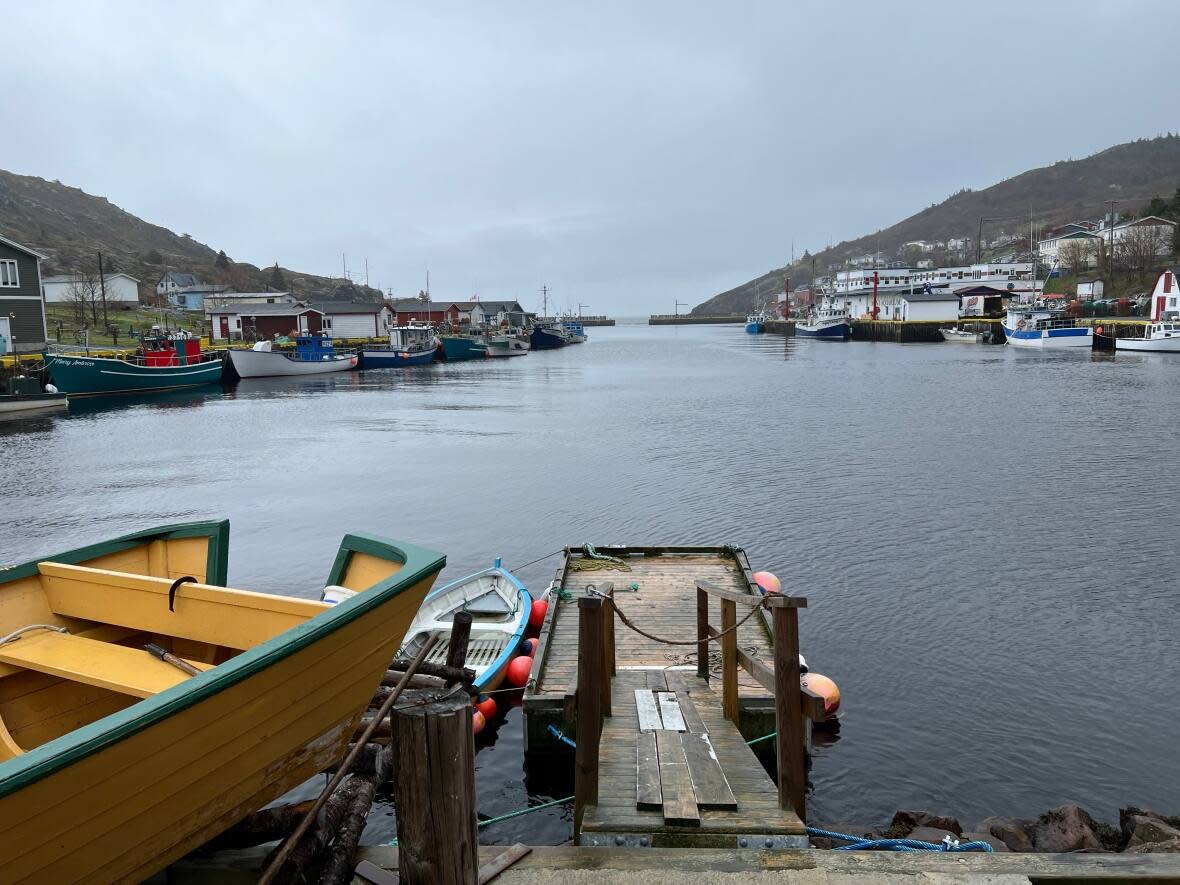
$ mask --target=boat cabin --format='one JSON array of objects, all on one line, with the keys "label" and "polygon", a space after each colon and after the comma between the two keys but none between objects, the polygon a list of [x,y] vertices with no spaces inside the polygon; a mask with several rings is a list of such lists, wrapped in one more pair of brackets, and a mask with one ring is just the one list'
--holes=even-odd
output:
[{"label": "boat cabin", "polygon": [[433,328],[429,325],[411,324],[402,326],[397,326],[390,330],[390,348],[399,351],[416,352],[435,349],[435,336]]},{"label": "boat cabin", "polygon": [[187,337],[174,337],[154,332],[141,338],[141,346],[144,364],[150,367],[163,367],[194,364],[201,361],[201,349],[199,340]]},{"label": "boat cabin", "polygon": [[293,358],[300,361],[318,361],[335,359],[336,355],[330,336],[310,334],[295,336],[295,349]]}]

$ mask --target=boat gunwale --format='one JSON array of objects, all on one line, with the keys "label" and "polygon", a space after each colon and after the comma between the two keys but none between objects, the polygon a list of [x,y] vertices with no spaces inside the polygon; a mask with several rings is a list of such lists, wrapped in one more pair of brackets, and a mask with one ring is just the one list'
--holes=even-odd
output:
[{"label": "boat gunwale", "polygon": [[[446,556],[426,548],[365,533],[348,533],[342,539],[326,583],[339,585],[355,552],[399,562],[402,567],[392,575],[348,599],[197,676],[0,763],[0,800],[236,685],[318,641],[373,610],[445,566]],[[36,574],[38,562],[57,561],[71,564],[131,548],[145,541],[170,538],[209,537],[207,584],[224,586],[227,577],[229,521],[223,520],[177,524],[146,530],[0,570],[0,589],[8,582]]]}]

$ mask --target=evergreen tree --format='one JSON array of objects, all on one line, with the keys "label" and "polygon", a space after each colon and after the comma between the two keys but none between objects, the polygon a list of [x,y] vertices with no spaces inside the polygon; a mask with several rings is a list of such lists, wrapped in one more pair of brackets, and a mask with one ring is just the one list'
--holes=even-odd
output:
[{"label": "evergreen tree", "polygon": [[224,250],[220,250],[215,260],[215,266],[223,269],[228,267],[230,262]]},{"label": "evergreen tree", "polygon": [[276,291],[286,291],[286,281],[284,275],[276,262],[272,268],[269,275],[269,285]]}]

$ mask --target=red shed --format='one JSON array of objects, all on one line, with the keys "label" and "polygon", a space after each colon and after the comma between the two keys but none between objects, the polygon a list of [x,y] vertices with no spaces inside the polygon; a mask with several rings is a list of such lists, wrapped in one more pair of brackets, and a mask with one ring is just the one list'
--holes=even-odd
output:
[{"label": "red shed", "polygon": [[212,326],[212,338],[219,340],[234,340],[257,341],[284,335],[291,336],[302,332],[318,333],[322,331],[324,313],[319,310],[301,303],[289,304],[247,304],[219,306],[211,309],[209,313]]}]

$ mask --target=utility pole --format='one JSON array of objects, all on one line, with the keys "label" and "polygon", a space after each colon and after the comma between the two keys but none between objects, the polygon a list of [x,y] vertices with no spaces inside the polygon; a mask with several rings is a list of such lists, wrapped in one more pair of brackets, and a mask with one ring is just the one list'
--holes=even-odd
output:
[{"label": "utility pole", "polygon": [[547,301],[549,288],[544,284],[541,290],[540,290],[543,295],[543,303],[542,318],[548,317]]},{"label": "utility pole", "polygon": [[582,309],[585,307],[589,307],[589,305],[585,304],[579,302],[577,306],[578,306],[578,316],[580,320],[582,317]]},{"label": "utility pole", "polygon": [[343,275],[346,282],[348,282],[348,275],[346,259],[346,255],[342,251],[342,257]]},{"label": "utility pole", "polygon": [[366,256],[365,261],[365,283],[366,287],[369,287],[369,274],[368,261]]},{"label": "utility pole", "polygon": [[1116,200],[1105,201],[1110,208],[1108,219],[1108,227],[1109,231],[1108,236],[1109,242],[1107,267],[1107,275],[1113,278],[1113,260],[1114,256],[1113,233]]},{"label": "utility pole", "polygon": [[105,278],[104,274],[102,253],[98,251],[98,262],[100,281],[100,288],[102,300],[104,329],[108,325],[106,296],[105,287]]},{"label": "utility pole", "polygon": [[674,302],[674,316],[678,321],[678,310],[679,306],[688,306],[688,303],[680,302],[676,299]]},{"label": "utility pole", "polygon": [[982,215],[979,220],[979,225],[977,235],[977,245],[976,264],[981,263],[982,233],[983,224],[985,219]]}]

